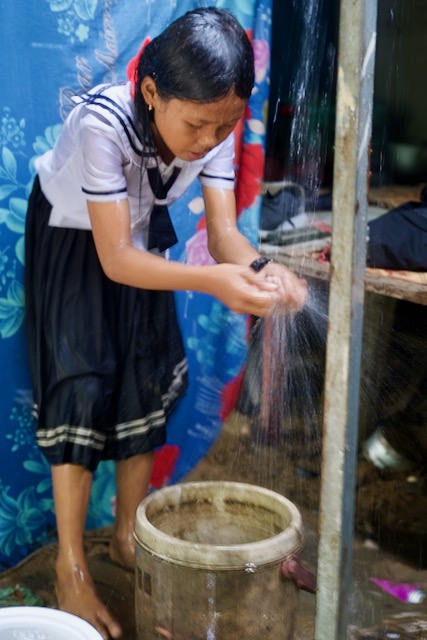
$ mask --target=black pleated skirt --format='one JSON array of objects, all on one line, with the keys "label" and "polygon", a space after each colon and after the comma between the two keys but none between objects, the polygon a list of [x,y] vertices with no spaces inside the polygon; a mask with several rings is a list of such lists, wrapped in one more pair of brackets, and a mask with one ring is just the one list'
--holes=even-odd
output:
[{"label": "black pleated skirt", "polygon": [[148,291],[115,283],[106,277],[101,267],[90,231],[48,227],[51,206],[44,196],[37,178],[29,201],[26,228],[26,304],[30,362],[34,396],[34,412],[37,422],[37,443],[51,464],[75,463],[94,471],[99,462],[106,459],[121,460],[137,454],[148,452],[165,442],[167,417],[187,388],[187,364],[176,312],[173,292]]}]

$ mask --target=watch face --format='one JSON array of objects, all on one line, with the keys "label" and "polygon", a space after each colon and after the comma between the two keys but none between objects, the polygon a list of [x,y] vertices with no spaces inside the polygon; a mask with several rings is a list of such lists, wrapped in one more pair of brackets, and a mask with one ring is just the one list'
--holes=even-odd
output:
[{"label": "watch face", "polygon": [[265,256],[260,256],[262,257],[258,258],[251,263],[250,266],[255,272],[259,272],[266,264],[272,261],[272,259]]}]

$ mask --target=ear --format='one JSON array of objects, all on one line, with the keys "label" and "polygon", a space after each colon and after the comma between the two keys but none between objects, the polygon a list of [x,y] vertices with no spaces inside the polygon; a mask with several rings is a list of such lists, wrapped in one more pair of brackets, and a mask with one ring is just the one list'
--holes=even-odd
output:
[{"label": "ear", "polygon": [[156,84],[151,76],[145,76],[141,82],[140,88],[141,90],[142,96],[147,104],[153,104],[155,97],[157,93],[157,89]]},{"label": "ear", "polygon": [[141,82],[140,86],[140,90],[144,99],[147,105],[155,106],[158,96],[156,84],[154,80],[151,76],[145,76]]}]

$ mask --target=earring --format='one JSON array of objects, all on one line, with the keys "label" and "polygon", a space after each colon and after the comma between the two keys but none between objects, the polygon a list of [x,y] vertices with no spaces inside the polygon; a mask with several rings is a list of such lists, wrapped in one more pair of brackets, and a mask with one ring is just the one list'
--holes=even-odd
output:
[{"label": "earring", "polygon": [[152,104],[148,104],[148,110],[150,113],[153,109],[153,105]]}]

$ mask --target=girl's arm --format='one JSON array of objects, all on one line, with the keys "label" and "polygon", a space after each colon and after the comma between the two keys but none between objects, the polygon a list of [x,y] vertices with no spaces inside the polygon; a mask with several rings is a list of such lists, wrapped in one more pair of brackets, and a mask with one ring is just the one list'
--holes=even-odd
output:
[{"label": "girl's arm", "polygon": [[[127,285],[146,289],[161,290],[192,290],[214,295],[235,312],[263,316],[271,313],[277,301],[277,283],[259,283],[263,280],[247,266],[240,266],[233,264],[226,264],[211,266],[190,266],[166,260],[161,257],[133,246],[131,240],[129,207],[127,199],[114,202],[88,202],[88,207],[96,249],[104,272],[111,280]],[[250,248],[248,257],[253,256]]]},{"label": "girl's arm", "polygon": [[227,262],[248,266],[261,255],[240,232],[237,226],[236,204],[234,191],[229,189],[218,189],[203,187],[208,237],[208,246],[210,254],[218,263]]}]

